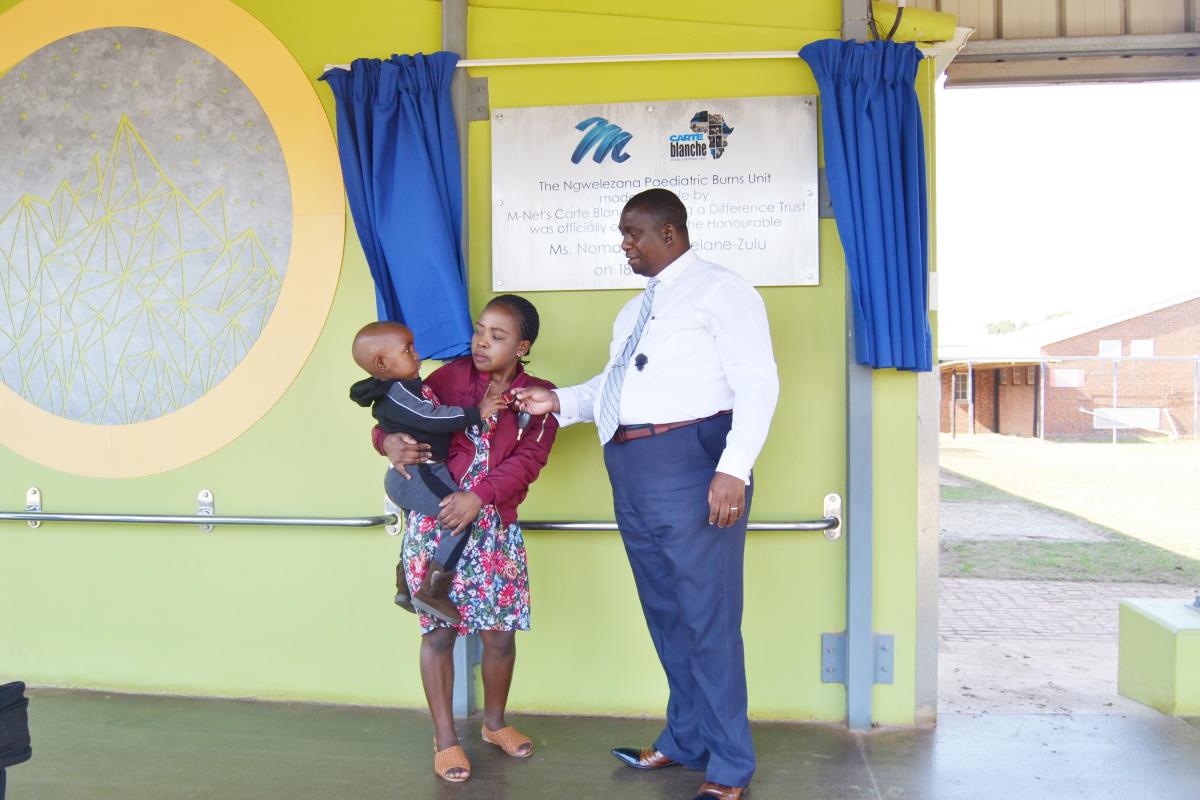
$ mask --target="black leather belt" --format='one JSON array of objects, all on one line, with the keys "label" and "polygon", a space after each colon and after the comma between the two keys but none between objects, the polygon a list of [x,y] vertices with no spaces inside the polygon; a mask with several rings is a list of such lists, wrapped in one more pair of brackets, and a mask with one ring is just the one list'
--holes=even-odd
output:
[{"label": "black leather belt", "polygon": [[664,434],[670,431],[689,426],[722,416],[732,414],[732,410],[724,410],[707,417],[675,422],[656,424],[650,423],[622,426],[618,427],[611,441],[618,444],[633,440]]}]

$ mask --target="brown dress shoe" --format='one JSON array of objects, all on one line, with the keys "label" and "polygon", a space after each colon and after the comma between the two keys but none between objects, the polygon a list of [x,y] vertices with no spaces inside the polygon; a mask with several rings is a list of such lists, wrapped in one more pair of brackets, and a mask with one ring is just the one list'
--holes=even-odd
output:
[{"label": "brown dress shoe", "polygon": [[664,755],[652,746],[638,750],[634,748],[615,748],[611,752],[614,756],[627,765],[634,768],[648,770],[660,769],[677,765],[677,763]]},{"label": "brown dress shoe", "polygon": [[692,800],[740,800],[747,792],[747,787],[732,787],[710,782],[706,782],[701,786],[697,796]]},{"label": "brown dress shoe", "polygon": [[420,586],[412,597],[412,603],[418,610],[455,625],[460,624],[461,619],[456,606],[449,598],[449,593],[452,583],[453,573],[446,571],[442,565],[435,561],[431,561]]}]

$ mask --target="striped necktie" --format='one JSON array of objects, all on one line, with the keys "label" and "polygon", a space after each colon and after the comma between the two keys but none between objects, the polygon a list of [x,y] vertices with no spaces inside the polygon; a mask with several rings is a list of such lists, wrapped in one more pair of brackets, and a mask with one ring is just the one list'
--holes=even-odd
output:
[{"label": "striped necktie", "polygon": [[611,440],[617,429],[621,394],[625,376],[629,362],[638,344],[644,327],[650,316],[655,290],[660,281],[656,278],[651,278],[648,282],[636,322],[621,352],[613,363],[602,390],[600,407],[597,416],[597,427],[602,446]]}]

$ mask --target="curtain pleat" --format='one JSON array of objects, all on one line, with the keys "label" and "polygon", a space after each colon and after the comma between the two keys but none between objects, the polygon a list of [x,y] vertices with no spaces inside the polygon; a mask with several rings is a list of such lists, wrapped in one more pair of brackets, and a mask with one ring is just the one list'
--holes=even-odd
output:
[{"label": "curtain pleat", "polygon": [[335,95],[339,154],[352,217],[375,284],[378,319],[406,323],[413,331],[417,350],[426,358],[447,359],[468,353],[472,329],[461,246],[462,191],[457,133],[450,98],[450,85],[459,56],[441,51],[430,55],[394,55],[387,60],[357,59],[348,70],[332,69],[322,76]]},{"label": "curtain pleat", "polygon": [[820,90],[825,167],[838,230],[845,251],[853,308],[856,360],[871,367],[923,371],[932,370],[932,341],[928,321],[928,221],[924,137],[921,112],[914,84],[921,53],[912,43],[823,40],[806,45],[799,54],[812,69]]}]

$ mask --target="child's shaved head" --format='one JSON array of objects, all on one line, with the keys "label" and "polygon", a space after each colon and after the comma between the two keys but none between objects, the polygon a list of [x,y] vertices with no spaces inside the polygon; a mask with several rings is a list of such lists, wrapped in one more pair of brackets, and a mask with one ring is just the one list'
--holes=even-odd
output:
[{"label": "child's shaved head", "polygon": [[[411,330],[401,323],[382,321],[366,324],[355,336],[352,346],[352,355],[355,361],[363,370],[376,377],[414,377],[421,362],[413,350],[413,336]],[[411,360],[413,376],[405,374],[399,375],[391,374],[398,368],[406,374]]]}]

